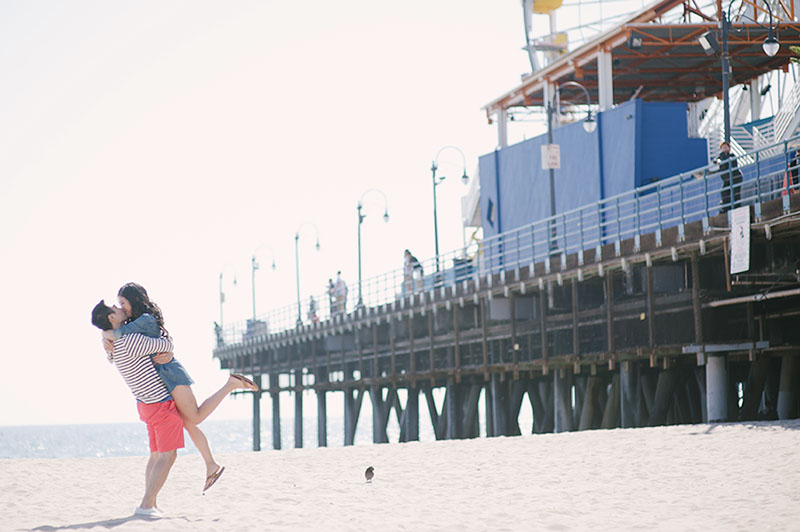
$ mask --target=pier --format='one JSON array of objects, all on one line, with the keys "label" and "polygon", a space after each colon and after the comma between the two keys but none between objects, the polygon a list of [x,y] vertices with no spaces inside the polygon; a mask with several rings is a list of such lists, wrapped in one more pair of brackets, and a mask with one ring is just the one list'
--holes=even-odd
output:
[{"label": "pier", "polygon": [[[487,437],[565,431],[724,421],[795,418],[800,414],[800,328],[794,325],[800,313],[800,195],[784,179],[790,169],[788,143],[751,155],[755,163],[743,185],[741,202],[749,213],[749,270],[737,275],[730,274],[732,211],[719,212],[719,176],[707,167],[579,209],[489,238],[467,268],[461,260],[410,289],[402,281],[383,291],[383,300],[308,324],[281,327],[278,319],[270,323],[270,332],[248,332],[244,325],[224,332],[214,352],[222,368],[253,375],[263,391],[253,394],[254,449],[260,449],[260,414],[263,395],[271,398],[273,449],[281,447],[279,392],[291,392],[295,403],[295,447],[303,447],[303,390],[313,390],[317,398],[318,446],[327,446],[327,393],[344,392],[344,444],[353,445],[357,424],[371,421],[373,442],[388,443],[386,427],[393,414],[399,422],[401,442],[418,440],[420,423],[431,423],[436,439],[477,438],[482,423]],[[533,427],[520,427],[518,413],[527,399],[533,413]],[[364,399],[372,403],[372,420],[359,419]],[[436,388],[445,392],[441,409],[433,401]],[[420,400],[428,405],[429,419],[420,419]]]}]

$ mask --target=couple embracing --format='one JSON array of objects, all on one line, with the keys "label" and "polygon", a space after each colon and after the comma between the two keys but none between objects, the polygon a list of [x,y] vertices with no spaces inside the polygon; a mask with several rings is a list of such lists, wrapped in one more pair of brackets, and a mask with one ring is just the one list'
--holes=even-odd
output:
[{"label": "couple embracing", "polygon": [[118,306],[109,306],[102,300],[92,310],[92,323],[103,331],[104,345],[109,361],[114,364],[135,397],[140,418],[147,426],[150,450],[150,456],[146,468],[146,487],[144,497],[134,514],[149,517],[160,517],[164,514],[157,506],[156,496],[164,484],[177,456],[177,449],[184,447],[183,429],[186,430],[204,460],[206,469],[204,492],[214,484],[225,469],[215,461],[206,437],[198,425],[212,413],[229,393],[237,389],[258,391],[256,384],[244,376],[232,374],[221,388],[199,405],[191,389],[192,380],[182,365],[173,356],[173,343],[165,327],[161,309],[151,300],[143,287],[135,283],[127,283],[118,292]]}]

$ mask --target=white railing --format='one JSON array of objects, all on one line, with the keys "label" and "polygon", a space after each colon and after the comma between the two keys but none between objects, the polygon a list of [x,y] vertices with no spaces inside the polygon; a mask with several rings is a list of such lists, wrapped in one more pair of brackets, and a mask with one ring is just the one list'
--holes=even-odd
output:
[{"label": "white railing", "polygon": [[[774,135],[775,141],[781,141],[787,136],[792,136],[794,132],[789,130],[797,127],[797,117],[800,110],[800,83],[794,82],[791,89],[785,96],[780,107],[773,120],[774,124]],[[790,128],[793,123],[794,128]]]}]

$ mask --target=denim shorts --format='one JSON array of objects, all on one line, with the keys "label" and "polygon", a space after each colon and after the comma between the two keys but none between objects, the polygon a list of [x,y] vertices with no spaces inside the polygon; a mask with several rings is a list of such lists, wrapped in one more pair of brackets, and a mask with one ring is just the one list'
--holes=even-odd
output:
[{"label": "denim shorts", "polygon": [[157,372],[171,394],[175,387],[179,385],[190,385],[194,383],[188,373],[182,365],[177,359],[173,358],[168,364],[154,364]]}]

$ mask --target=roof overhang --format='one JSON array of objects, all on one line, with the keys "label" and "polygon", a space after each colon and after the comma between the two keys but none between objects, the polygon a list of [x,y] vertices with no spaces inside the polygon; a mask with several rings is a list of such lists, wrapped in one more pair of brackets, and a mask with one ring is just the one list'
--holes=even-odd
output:
[{"label": "roof overhang", "polygon": [[[634,16],[624,23],[600,35],[526,78],[520,85],[483,107],[489,119],[499,111],[516,107],[543,106],[544,87],[549,83],[556,85],[569,81],[575,81],[586,87],[596,104],[598,81],[598,55],[603,52],[610,52],[613,72],[613,101],[620,104],[634,96],[649,101],[696,101],[721,93],[721,62],[719,56],[706,54],[698,42],[698,37],[708,31],[716,32],[717,40],[721,41],[717,21],[687,24],[659,24],[650,22],[662,12],[681,4],[683,0],[665,0]],[[761,47],[768,34],[768,26],[759,24],[733,24],[728,38],[731,69],[730,85],[744,83],[772,70],[788,67],[791,58],[796,56],[788,47],[800,45],[800,22],[781,22],[776,33],[781,45],[779,52],[773,57],[766,56]],[[641,38],[641,47],[632,48],[630,41],[632,35]]]}]

